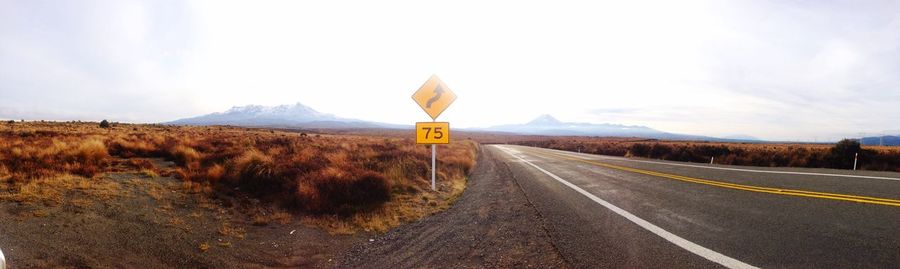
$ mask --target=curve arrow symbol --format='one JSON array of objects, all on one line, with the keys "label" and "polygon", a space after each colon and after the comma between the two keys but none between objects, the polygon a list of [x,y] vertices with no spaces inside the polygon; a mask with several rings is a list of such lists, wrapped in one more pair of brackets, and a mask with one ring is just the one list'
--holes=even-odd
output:
[{"label": "curve arrow symbol", "polygon": [[444,91],[439,83],[434,91],[435,95],[426,102],[426,108],[431,108],[432,104],[438,100],[439,100],[442,95],[444,92]]}]

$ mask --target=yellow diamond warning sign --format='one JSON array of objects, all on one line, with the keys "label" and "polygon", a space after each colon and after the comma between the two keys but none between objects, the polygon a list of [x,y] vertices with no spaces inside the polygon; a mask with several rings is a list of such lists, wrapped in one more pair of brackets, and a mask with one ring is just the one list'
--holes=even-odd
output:
[{"label": "yellow diamond warning sign", "polygon": [[435,75],[432,75],[413,95],[412,97],[429,116],[434,120],[456,99],[456,95]]}]

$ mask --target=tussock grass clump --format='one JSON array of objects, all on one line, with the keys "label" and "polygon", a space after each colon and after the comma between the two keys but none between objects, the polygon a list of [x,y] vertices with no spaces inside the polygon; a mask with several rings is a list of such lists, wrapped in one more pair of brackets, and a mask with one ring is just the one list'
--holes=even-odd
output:
[{"label": "tussock grass clump", "polygon": [[225,170],[224,167],[218,164],[214,164],[214,165],[208,168],[206,172],[206,180],[212,183],[215,183],[219,181],[223,178],[225,174]]},{"label": "tussock grass clump", "polygon": [[161,157],[165,155],[165,154],[159,151],[159,144],[152,141],[148,141],[141,137],[117,137],[108,142],[109,146],[108,147],[110,154],[120,156],[126,158],[130,158],[138,156],[146,156]]},{"label": "tussock grass clump", "polygon": [[230,162],[227,182],[241,187],[247,191],[265,194],[276,192],[284,188],[286,179],[278,174],[275,162],[272,158],[255,149],[251,149],[246,151],[231,162]]},{"label": "tussock grass clump", "polygon": [[201,156],[197,151],[190,147],[182,145],[177,145],[171,149],[168,156],[176,165],[187,168],[192,169],[198,169],[200,165],[199,160],[200,162]]}]

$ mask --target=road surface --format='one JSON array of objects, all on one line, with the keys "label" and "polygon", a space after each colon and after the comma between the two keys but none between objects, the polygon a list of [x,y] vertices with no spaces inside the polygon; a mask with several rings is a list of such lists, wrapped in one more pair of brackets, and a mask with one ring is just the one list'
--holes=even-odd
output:
[{"label": "road surface", "polygon": [[[844,171],[821,169],[757,168],[680,163],[601,156],[509,145],[484,146],[467,191],[456,205],[448,211],[392,231],[375,243],[358,246],[345,266],[458,267],[510,267],[639,268],[895,268],[900,264],[900,174],[892,173]],[[497,237],[497,229],[513,230],[507,237]],[[504,258],[514,258],[519,263],[497,262]],[[399,253],[424,256],[441,258],[412,258]],[[523,256],[522,251],[534,253]]]}]

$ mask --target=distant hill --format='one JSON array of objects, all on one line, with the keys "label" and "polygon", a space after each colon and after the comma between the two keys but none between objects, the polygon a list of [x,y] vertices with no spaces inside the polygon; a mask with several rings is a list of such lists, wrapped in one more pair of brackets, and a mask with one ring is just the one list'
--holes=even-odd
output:
[{"label": "distant hill", "polygon": [[563,122],[550,115],[542,115],[527,123],[523,124],[502,125],[485,128],[476,128],[470,130],[477,131],[482,131],[503,132],[532,135],[565,136],[597,136],[620,137],[632,137],[675,140],[697,140],[720,141],[748,141],[743,139],[726,139],[711,137],[670,133],[661,131],[644,126],[612,124],[577,123]]},{"label": "distant hill", "polygon": [[875,145],[896,146],[900,146],[900,136],[887,135],[889,136],[866,137],[861,139],[861,145]]},{"label": "distant hill", "polygon": [[331,114],[322,113],[300,103],[291,105],[269,106],[251,105],[233,107],[226,111],[172,121],[166,124],[185,125],[226,125],[252,127],[274,127],[297,128],[405,128],[409,126],[365,121],[353,119],[340,118]]},{"label": "distant hill", "polygon": [[[249,127],[263,127],[317,129],[412,129],[412,125],[403,125],[382,123],[343,118],[338,117],[332,114],[322,113],[300,103],[291,105],[269,106],[251,105],[233,107],[223,112],[217,112],[200,116],[171,121],[165,124],[186,125],[225,125]],[[527,123],[502,125],[485,128],[474,128],[458,129],[462,131],[489,132],[513,134],[556,136],[593,136],[616,137],[631,137],[666,140],[687,140],[733,142],[762,142],[751,137],[744,136],[729,138],[721,138],[664,132],[644,126],[612,124],[604,123],[600,124],[563,122],[550,115],[542,115]]]},{"label": "distant hill", "polygon": [[515,124],[501,125],[484,128],[482,130],[538,135],[558,135],[562,136],[575,135],[585,135],[594,136],[598,135],[609,136],[641,136],[639,137],[661,135],[665,133],[643,126],[632,126],[613,124],[570,123],[563,122],[550,115],[542,115],[527,123],[523,124]]}]

